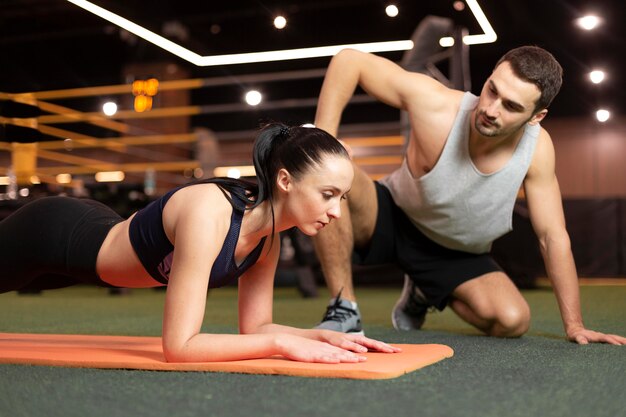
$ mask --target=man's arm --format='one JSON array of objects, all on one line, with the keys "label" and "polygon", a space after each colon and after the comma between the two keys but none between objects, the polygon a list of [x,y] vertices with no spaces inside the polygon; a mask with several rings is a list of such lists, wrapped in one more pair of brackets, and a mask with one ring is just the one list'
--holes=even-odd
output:
[{"label": "man's arm", "polygon": [[447,96],[437,92],[443,92],[449,89],[430,77],[420,74],[406,71],[391,61],[378,56],[346,48],[333,57],[327,71],[319,98],[315,121],[316,126],[336,136],[342,113],[354,93],[357,86],[362,87],[368,94],[382,102],[394,107],[405,110],[435,108],[435,106],[445,104]]},{"label": "man's arm", "polygon": [[560,191],[555,172],[555,160],[554,149],[550,138],[546,131],[542,130],[538,139],[537,148],[530,168],[524,183],[525,192],[530,212],[531,221],[538,238],[548,276],[551,281],[557,299],[568,340],[583,344],[591,342],[602,342],[614,344],[626,344],[626,338],[615,335],[609,335],[589,330],[584,327],[581,311],[578,279],[570,244],[569,236],[566,229]]}]

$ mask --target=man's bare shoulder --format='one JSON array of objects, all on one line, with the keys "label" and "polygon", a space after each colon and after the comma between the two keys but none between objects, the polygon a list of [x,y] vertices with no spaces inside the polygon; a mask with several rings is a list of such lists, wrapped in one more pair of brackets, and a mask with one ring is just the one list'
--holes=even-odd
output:
[{"label": "man's bare shoulder", "polygon": [[425,87],[412,89],[407,106],[410,110],[420,112],[452,112],[456,113],[460,105],[464,92],[450,88],[434,80]]},{"label": "man's bare shoulder", "polygon": [[555,158],[555,151],[552,139],[546,129],[541,126],[537,139],[537,141],[534,153],[528,173],[528,176],[538,175],[545,172],[551,172],[554,170]]}]

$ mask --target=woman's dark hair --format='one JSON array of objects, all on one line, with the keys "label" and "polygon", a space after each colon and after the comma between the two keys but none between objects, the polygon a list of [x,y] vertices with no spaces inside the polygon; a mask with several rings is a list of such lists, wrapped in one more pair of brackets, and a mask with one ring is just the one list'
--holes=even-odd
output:
[{"label": "woman's dark hair", "polygon": [[[248,209],[255,208],[265,201],[269,201],[272,218],[272,231],[275,225],[273,202],[275,183],[279,170],[285,168],[296,181],[320,163],[325,156],[334,155],[349,158],[348,153],[338,140],[323,130],[314,127],[296,126],[290,127],[281,123],[271,123],[263,126],[255,141],[253,151],[253,159],[257,180],[257,184],[236,179],[224,178],[217,178],[206,181],[216,183],[222,190],[226,190],[239,199],[250,203]],[[226,197],[232,202],[231,198],[225,193]],[[274,237],[272,232],[272,242]]]},{"label": "woman's dark hair", "polygon": [[562,84],[562,78],[563,72],[562,68],[554,56],[547,51],[537,46],[524,46],[509,50],[496,64],[495,68],[505,61],[509,63],[515,75],[525,81],[536,84],[542,94],[535,104],[534,112],[547,108],[558,93]]}]

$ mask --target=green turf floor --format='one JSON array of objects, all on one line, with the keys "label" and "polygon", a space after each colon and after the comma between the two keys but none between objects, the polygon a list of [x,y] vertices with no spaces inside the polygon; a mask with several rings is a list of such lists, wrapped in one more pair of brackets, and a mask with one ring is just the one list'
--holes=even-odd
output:
[{"label": "green turf floor", "polygon": [[[0,416],[169,416],[394,416],[558,416],[577,417],[626,416],[626,347],[599,345],[578,346],[565,341],[554,297],[549,290],[524,291],[533,313],[532,327],[526,337],[510,340],[484,337],[449,311],[430,314],[423,331],[399,333],[390,326],[389,315],[400,289],[360,288],[358,293],[367,335],[396,343],[444,343],[456,350],[454,357],[395,379],[367,381],[190,372],[163,372],[81,369],[11,365],[0,365]],[[159,335],[164,292],[134,289],[129,295],[111,296],[102,288],[76,287],[44,293],[40,296],[20,296],[13,293],[0,295],[0,332],[72,333],[134,335]],[[626,286],[594,286],[581,289],[585,322],[589,328],[626,335]],[[308,328],[320,319],[327,298],[302,299],[295,289],[286,288],[275,291],[275,322]],[[236,294],[232,288],[214,290],[209,294],[203,332],[236,332]]]}]

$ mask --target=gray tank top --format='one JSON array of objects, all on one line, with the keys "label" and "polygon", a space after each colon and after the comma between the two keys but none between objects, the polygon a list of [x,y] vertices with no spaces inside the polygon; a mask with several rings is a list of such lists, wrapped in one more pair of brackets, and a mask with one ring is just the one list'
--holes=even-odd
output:
[{"label": "gray tank top", "polygon": [[381,181],[390,191],[395,203],[403,210],[419,230],[436,243],[448,248],[477,254],[490,252],[492,241],[512,230],[512,213],[518,191],[525,177],[531,162],[540,129],[539,125],[526,125],[524,133],[508,163],[496,172],[489,174],[481,173],[472,162],[469,152],[469,130],[471,114],[478,102],[478,97],[466,92],[462,99],[460,108],[439,160],[430,172],[417,179],[412,177],[405,158],[400,168]]}]

